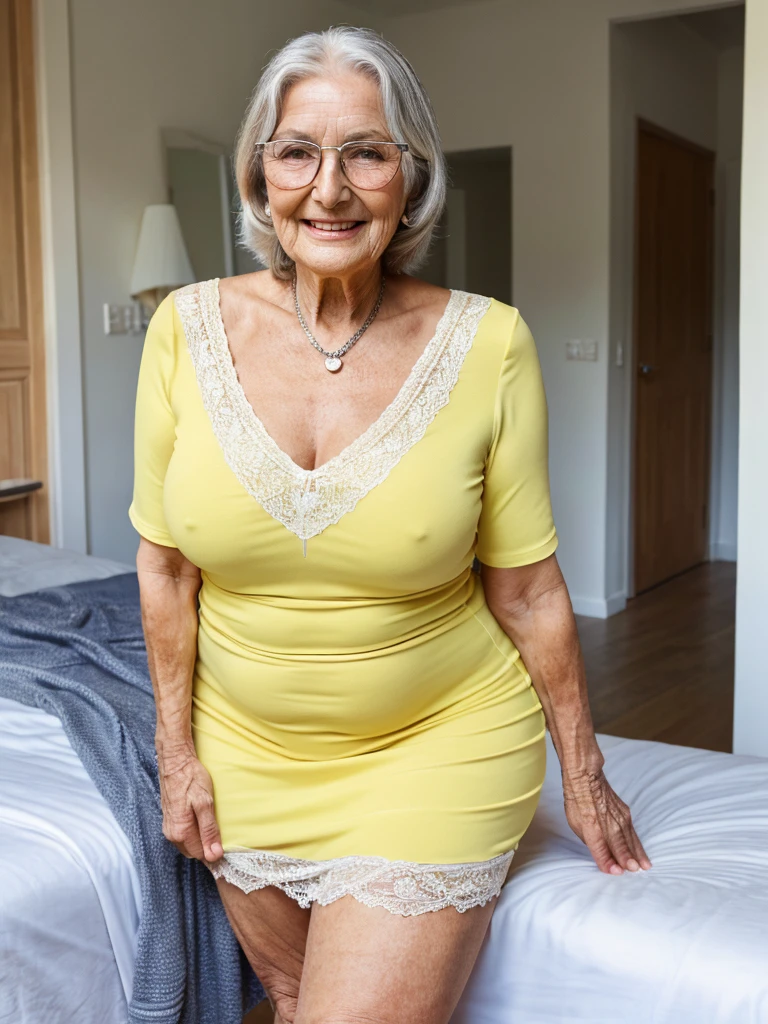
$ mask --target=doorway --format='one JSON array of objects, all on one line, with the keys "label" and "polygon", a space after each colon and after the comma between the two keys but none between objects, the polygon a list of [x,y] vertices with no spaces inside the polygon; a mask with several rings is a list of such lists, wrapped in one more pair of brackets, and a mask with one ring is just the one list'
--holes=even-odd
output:
[{"label": "doorway", "polygon": [[490,296],[508,304],[512,302],[512,151],[510,147],[494,147],[447,154],[449,185],[445,212],[436,231],[428,262],[419,272],[420,277],[435,284]]},{"label": "doorway", "polygon": [[638,121],[637,144],[634,321],[634,350],[636,355],[634,475],[634,578],[638,594],[708,559],[713,328],[714,188],[715,154],[644,121]]},{"label": "doorway", "polygon": [[732,4],[726,9],[617,22],[611,26],[611,261],[606,589],[609,619],[579,621],[595,716],[604,732],[728,750],[733,702],[739,400],[739,178],[743,119],[744,9]]}]

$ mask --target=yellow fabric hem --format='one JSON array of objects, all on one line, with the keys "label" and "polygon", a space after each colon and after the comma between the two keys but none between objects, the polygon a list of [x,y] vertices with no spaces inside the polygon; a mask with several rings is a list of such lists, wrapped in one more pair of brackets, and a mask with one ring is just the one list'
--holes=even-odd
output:
[{"label": "yellow fabric hem", "polygon": [[492,554],[483,556],[476,550],[476,556],[480,562],[491,567],[509,568],[532,564],[549,556],[558,548],[559,540],[556,534],[544,544],[528,551],[509,554],[504,553]]},{"label": "yellow fabric hem", "polygon": [[131,506],[128,511],[128,517],[134,527],[139,534],[146,539],[154,543],[167,547],[176,548],[177,546],[169,535],[158,530],[139,517]]}]

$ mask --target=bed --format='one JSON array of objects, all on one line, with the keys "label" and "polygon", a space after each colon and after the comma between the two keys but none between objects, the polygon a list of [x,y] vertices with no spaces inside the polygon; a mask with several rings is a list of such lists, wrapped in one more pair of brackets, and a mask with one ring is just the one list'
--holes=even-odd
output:
[{"label": "bed", "polygon": [[[610,781],[629,804],[654,867],[646,874],[602,875],[564,820],[558,762],[549,738],[547,778],[535,819],[520,848],[471,977],[450,1024],[617,1024],[764,1024],[768,1019],[768,760],[598,735]],[[124,1024],[130,991],[139,908],[137,875],[127,840],[72,749],[56,717],[3,698],[0,702],[0,865],[5,883],[0,889],[0,1020],[4,1024]],[[129,567],[0,538],[0,592],[48,586],[130,571]]]},{"label": "bed", "polygon": [[550,743],[545,788],[533,822],[516,855],[514,871],[503,893],[452,1024],[655,1024],[765,1024],[768,1020],[768,760],[654,742],[622,739],[598,733],[608,779],[632,809],[636,827],[653,865],[648,872],[610,876],[599,872],[586,849],[571,831],[564,816],[559,766]]},{"label": "bed", "polygon": [[[4,884],[0,888],[0,1023],[5,1024],[52,1024],[77,1020],[79,1024],[121,1024],[126,1020],[132,980],[139,909],[138,880],[127,839],[72,748],[57,717],[0,696],[0,862]],[[43,588],[133,572],[132,566],[0,536],[0,594],[10,597]]]}]

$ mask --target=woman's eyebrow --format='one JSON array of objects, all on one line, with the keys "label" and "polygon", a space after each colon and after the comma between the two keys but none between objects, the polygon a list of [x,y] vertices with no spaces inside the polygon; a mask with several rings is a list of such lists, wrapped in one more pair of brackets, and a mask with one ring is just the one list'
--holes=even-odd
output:
[{"label": "woman's eyebrow", "polygon": [[315,142],[315,140],[307,133],[301,130],[296,130],[289,128],[279,130],[273,138],[273,141],[286,140],[292,140],[310,142]]},{"label": "woman's eyebrow", "polygon": [[373,129],[370,128],[352,132],[345,136],[345,141],[351,142],[354,141],[390,141],[389,134],[386,129],[376,128]]},{"label": "woman's eyebrow", "polygon": [[[344,137],[344,142],[367,141],[390,141],[389,134],[386,129],[376,128],[368,128],[351,132]],[[273,137],[273,141],[288,140],[310,142],[320,145],[307,131],[289,128],[280,129]]]}]

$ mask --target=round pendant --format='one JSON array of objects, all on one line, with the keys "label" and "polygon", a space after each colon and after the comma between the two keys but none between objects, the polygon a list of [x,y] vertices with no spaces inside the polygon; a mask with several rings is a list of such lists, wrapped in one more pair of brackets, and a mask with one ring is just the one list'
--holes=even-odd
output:
[{"label": "round pendant", "polygon": [[337,372],[342,366],[342,362],[340,358],[331,356],[325,359],[325,365],[327,369],[331,372]]}]

